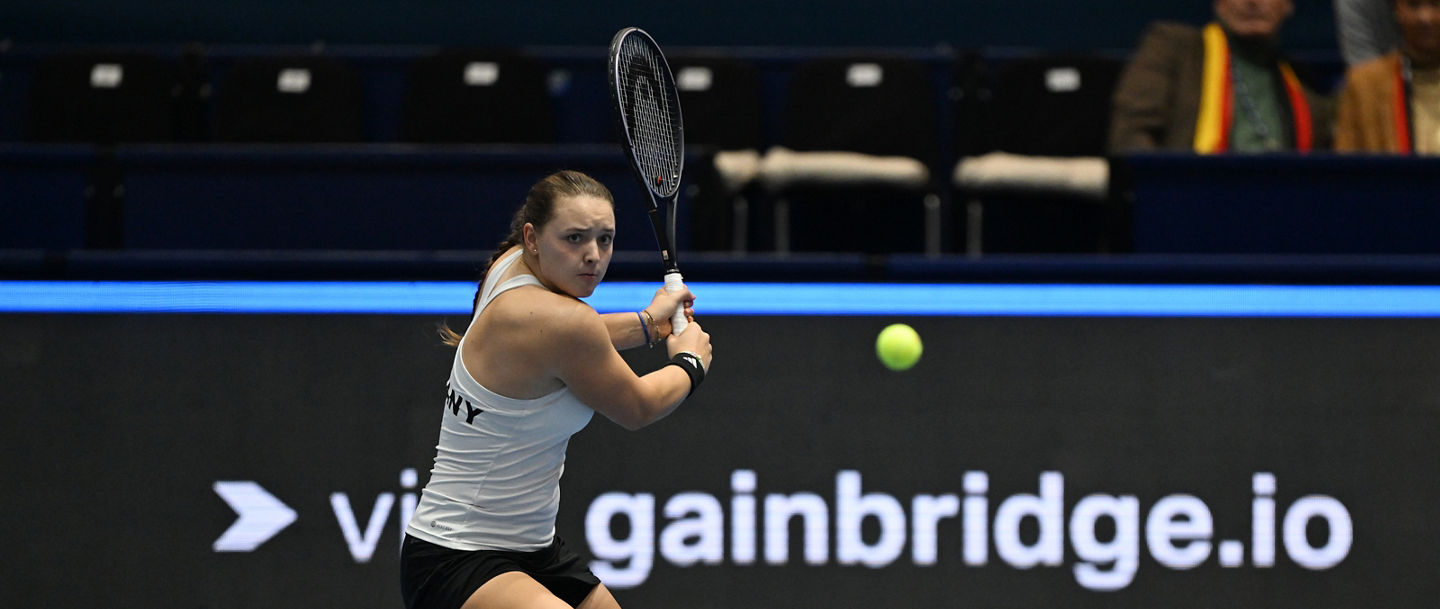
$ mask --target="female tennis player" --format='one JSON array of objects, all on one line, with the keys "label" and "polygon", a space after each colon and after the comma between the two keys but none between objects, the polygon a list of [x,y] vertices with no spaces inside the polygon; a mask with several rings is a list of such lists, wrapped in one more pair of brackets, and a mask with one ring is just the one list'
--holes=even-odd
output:
[{"label": "female tennis player", "polygon": [[[537,182],[512,220],[510,236],[500,245],[481,278],[468,327],[461,333],[445,328],[446,343],[457,346],[432,474],[406,532],[401,561],[402,596],[409,609],[619,608],[611,594],[554,532],[567,441],[598,412],[628,429],[639,429],[668,415],[699,386],[711,361],[710,337],[697,322],[672,337],[668,313],[683,304],[687,319],[693,319],[693,296],[687,288],[670,294],[658,288],[653,300],[640,312],[600,314],[579,299],[591,295],[607,271],[616,230],[612,195],[602,184],[579,172],[561,171]],[[666,342],[671,364],[638,377],[617,350]]]}]

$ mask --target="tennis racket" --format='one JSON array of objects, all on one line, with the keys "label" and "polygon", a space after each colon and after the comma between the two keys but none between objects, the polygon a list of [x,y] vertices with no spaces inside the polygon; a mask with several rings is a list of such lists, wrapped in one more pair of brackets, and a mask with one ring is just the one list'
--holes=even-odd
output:
[{"label": "tennis racket", "polygon": [[[684,144],[682,114],[674,79],[661,50],[652,37],[638,27],[621,29],[613,38],[609,50],[608,67],[612,102],[626,155],[649,203],[648,211],[665,268],[664,285],[668,292],[681,291],[683,282],[676,257],[675,238],[676,210],[684,157]],[[679,335],[688,324],[681,304],[671,317],[673,333]]]}]

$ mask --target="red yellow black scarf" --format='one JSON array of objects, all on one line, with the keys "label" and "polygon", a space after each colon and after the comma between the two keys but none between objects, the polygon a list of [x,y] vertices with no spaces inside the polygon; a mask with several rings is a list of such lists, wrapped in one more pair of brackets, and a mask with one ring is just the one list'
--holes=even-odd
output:
[{"label": "red yellow black scarf", "polygon": [[[1209,154],[1225,152],[1229,147],[1229,138],[1233,121],[1233,82],[1229,44],[1223,29],[1216,23],[1211,23],[1203,29],[1204,56],[1200,110],[1197,120],[1194,147],[1196,153]],[[1313,134],[1309,109],[1300,82],[1287,62],[1281,61],[1279,67],[1294,123],[1295,149],[1308,152],[1312,147]]]}]

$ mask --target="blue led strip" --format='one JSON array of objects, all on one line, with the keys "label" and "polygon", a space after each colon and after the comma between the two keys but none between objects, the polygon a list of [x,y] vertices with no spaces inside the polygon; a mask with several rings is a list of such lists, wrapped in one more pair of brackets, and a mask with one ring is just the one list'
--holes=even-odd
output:
[{"label": "blue led strip", "polygon": [[[692,283],[700,315],[1054,316],[1227,317],[1440,317],[1440,286],[1110,285],[1030,284],[1018,285],[926,284],[837,284]],[[94,282],[0,281],[0,313],[124,313],[359,314],[468,314],[475,286],[467,282]],[[587,302],[602,312],[632,311],[649,302],[659,283],[604,283]]]},{"label": "blue led strip", "polygon": [[117,313],[455,313],[473,298],[474,284],[455,282],[81,282],[18,281],[0,283],[0,312]]}]

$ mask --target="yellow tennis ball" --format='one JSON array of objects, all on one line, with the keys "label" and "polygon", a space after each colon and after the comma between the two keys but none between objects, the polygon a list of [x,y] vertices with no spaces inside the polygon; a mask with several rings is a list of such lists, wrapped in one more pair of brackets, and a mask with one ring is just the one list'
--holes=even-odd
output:
[{"label": "yellow tennis ball", "polygon": [[923,350],[923,344],[917,332],[910,325],[896,323],[888,326],[878,334],[875,349],[878,357],[884,365],[892,370],[899,371],[906,370],[914,366],[920,358]]}]

